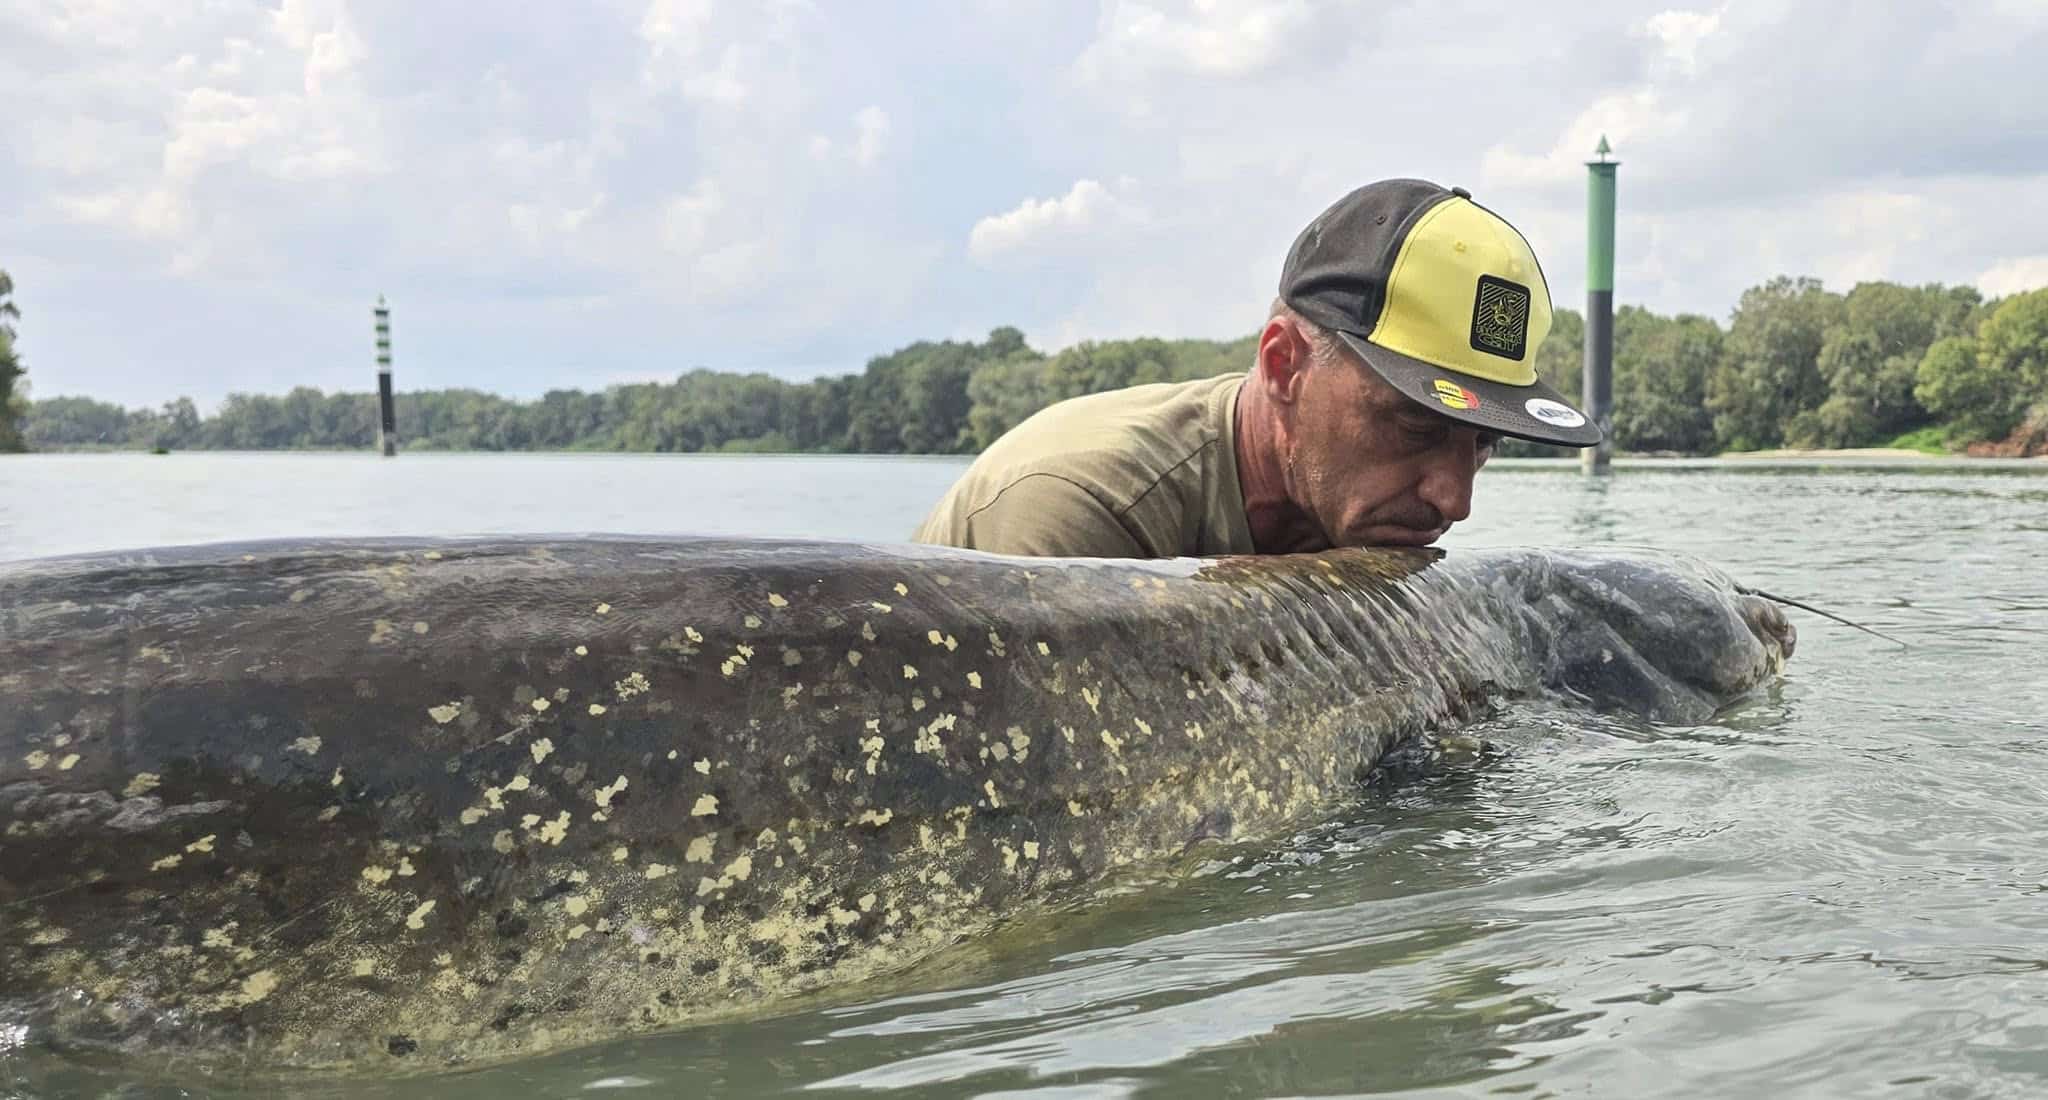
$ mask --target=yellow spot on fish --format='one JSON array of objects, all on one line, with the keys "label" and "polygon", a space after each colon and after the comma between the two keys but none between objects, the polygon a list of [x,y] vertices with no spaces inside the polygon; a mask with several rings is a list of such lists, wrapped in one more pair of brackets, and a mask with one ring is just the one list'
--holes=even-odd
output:
[{"label": "yellow spot on fish", "polygon": [[1100,692],[1087,687],[1082,687],[1081,692],[1083,698],[1093,711],[1099,712],[1099,705],[1101,697]]},{"label": "yellow spot on fish", "polygon": [[578,644],[574,649],[575,656],[581,657],[589,655],[587,646]]},{"label": "yellow spot on fish", "polygon": [[416,872],[408,857],[401,857],[401,859],[397,874],[402,877],[408,877],[414,875]]},{"label": "yellow spot on fish", "polygon": [[464,825],[473,825],[487,816],[488,811],[481,807],[472,807],[464,808],[459,815],[460,822]]},{"label": "yellow spot on fish", "polygon": [[967,675],[967,679],[971,687],[979,690],[982,686],[982,680],[978,671],[970,671]]},{"label": "yellow spot on fish", "polygon": [[594,797],[599,807],[608,809],[611,801],[614,796],[626,789],[628,782],[627,777],[621,775],[610,785],[596,791]]},{"label": "yellow spot on fish", "polygon": [[928,631],[928,639],[929,643],[935,646],[942,645],[944,640],[940,631],[934,629]]},{"label": "yellow spot on fish", "polygon": [[344,781],[343,770],[337,766],[329,782],[331,786],[340,786]]},{"label": "yellow spot on fish", "polygon": [[903,667],[903,678],[907,680],[914,679],[918,676],[918,672],[915,667],[906,663]]},{"label": "yellow spot on fish", "polygon": [[516,792],[525,791],[531,787],[531,779],[523,773],[515,776],[507,785],[507,789]]},{"label": "yellow spot on fish", "polygon": [[453,701],[446,704],[429,708],[428,712],[431,718],[438,724],[444,725],[454,720],[461,712],[461,701]]},{"label": "yellow spot on fish", "polygon": [[673,869],[664,864],[658,863],[650,863],[645,870],[645,877],[649,880],[657,880],[671,874]]},{"label": "yellow spot on fish", "polygon": [[162,779],[155,773],[143,772],[135,775],[123,790],[123,796],[127,798],[139,797],[158,786]]},{"label": "yellow spot on fish", "polygon": [[580,939],[583,936],[588,934],[590,930],[588,926],[580,923],[568,930],[567,939],[572,941]]},{"label": "yellow spot on fish", "polygon": [[549,709],[551,702],[546,698],[542,697],[538,697],[531,701],[531,708],[537,712],[544,712]]},{"label": "yellow spot on fish", "polygon": [[34,750],[22,757],[30,770],[39,770],[49,763],[50,758],[47,752],[40,750]]},{"label": "yellow spot on fish", "polygon": [[751,629],[759,629],[764,623],[758,616],[751,614],[745,615],[743,621],[746,628]]},{"label": "yellow spot on fish", "polygon": [[414,633],[419,635],[423,635],[429,632],[429,624],[423,621],[415,621],[411,628]]},{"label": "yellow spot on fish", "polygon": [[393,875],[391,870],[380,866],[372,865],[364,868],[361,873],[362,878],[373,885],[381,885],[387,882]]},{"label": "yellow spot on fish", "polygon": [[608,614],[611,610],[611,606],[607,603],[599,603],[595,609],[596,614],[601,615]]},{"label": "yellow spot on fish", "polygon": [[686,626],[683,632],[686,638],[693,643],[701,643],[703,639],[702,635],[693,628]]},{"label": "yellow spot on fish", "polygon": [[1006,844],[1002,846],[1004,858],[1004,867],[1006,871],[1014,871],[1017,862],[1018,852],[1013,848]]},{"label": "yellow spot on fish", "polygon": [[643,674],[637,671],[622,680],[615,683],[615,690],[620,700],[625,700],[649,690],[651,686],[649,682]]},{"label": "yellow spot on fish", "polygon": [[788,606],[788,602],[785,598],[778,594],[772,592],[768,594],[768,601],[772,607],[779,608]]},{"label": "yellow spot on fish", "polygon": [[588,711],[589,715],[594,717],[603,715],[607,709],[604,705],[596,703],[591,703],[588,707]]},{"label": "yellow spot on fish", "polygon": [[243,981],[238,1000],[242,1004],[250,1004],[262,1000],[275,990],[279,983],[277,977],[273,971],[266,969],[252,974]]},{"label": "yellow spot on fish", "polygon": [[514,850],[515,844],[511,830],[500,830],[494,835],[492,843],[493,849],[502,854],[508,854]]},{"label": "yellow spot on fish", "polygon": [[991,779],[984,783],[984,792],[988,800],[989,804],[992,808],[1000,808],[1000,802],[999,797]]},{"label": "yellow spot on fish", "polygon": [[858,667],[862,659],[862,654],[856,650],[850,650],[846,655],[846,659],[851,666]]},{"label": "yellow spot on fish", "polygon": [[428,551],[423,556],[428,560],[441,560],[443,555],[438,551]]},{"label": "yellow spot on fish", "polygon": [[718,800],[716,796],[707,794],[701,796],[696,802],[691,811],[692,816],[705,816],[717,814]]},{"label": "yellow spot on fish", "polygon": [[542,737],[533,742],[529,747],[530,752],[535,763],[539,764],[553,751],[554,747],[550,738]]},{"label": "yellow spot on fish", "polygon": [[340,813],[340,806],[332,805],[322,809],[317,817],[318,820],[323,822],[330,821]]},{"label": "yellow spot on fish", "polygon": [[565,910],[571,916],[581,916],[588,910],[588,902],[585,897],[578,895],[565,898]]},{"label": "yellow spot on fish", "polygon": [[879,826],[887,824],[893,818],[893,809],[885,809],[880,811],[868,810],[863,812],[857,819],[857,823]]},{"label": "yellow spot on fish", "polygon": [[1041,641],[1037,643],[1037,651],[1043,656],[1050,656],[1050,649],[1046,642]]},{"label": "yellow spot on fish", "polygon": [[688,845],[685,855],[685,861],[689,863],[707,863],[711,860],[715,846],[715,835],[708,834],[697,838]]},{"label": "yellow spot on fish", "polygon": [[891,613],[893,609],[891,605],[877,601],[871,601],[871,606],[878,611],[884,613]]},{"label": "yellow spot on fish", "polygon": [[894,591],[900,596],[907,596],[908,590],[904,583],[899,582],[894,585]]},{"label": "yellow spot on fish", "polygon": [[435,899],[429,899],[423,903],[409,914],[406,920],[406,925],[409,929],[418,930],[424,928],[425,917],[433,911],[437,903]]},{"label": "yellow spot on fish", "polygon": [[551,845],[559,845],[566,834],[571,818],[569,812],[565,810],[560,812],[557,818],[540,829],[539,836],[541,840]]},{"label": "yellow spot on fish", "polygon": [[150,868],[153,871],[172,869],[179,865],[183,859],[181,854],[173,854],[161,858],[153,862]]},{"label": "yellow spot on fish", "polygon": [[1123,743],[1106,729],[1101,732],[1100,736],[1103,743],[1114,753],[1119,753]]},{"label": "yellow spot on fish", "polygon": [[80,756],[77,753],[68,754],[58,761],[57,765],[58,769],[67,771],[73,768],[80,760]]},{"label": "yellow spot on fish", "polygon": [[1025,841],[1022,846],[1025,858],[1036,861],[1039,857],[1040,851],[1040,844],[1036,841]]},{"label": "yellow spot on fish", "polygon": [[615,862],[625,862],[629,857],[629,851],[627,847],[623,846],[619,846],[614,849],[612,853],[612,860]]},{"label": "yellow spot on fish", "polygon": [[751,856],[747,854],[742,854],[726,867],[722,876],[742,881],[748,880],[752,871]]},{"label": "yellow spot on fish", "polygon": [[701,774],[709,775],[712,769],[711,762],[707,759],[698,759],[693,765],[694,769]]},{"label": "yellow spot on fish", "polygon": [[208,834],[192,842],[184,848],[187,853],[212,853],[217,834]]}]

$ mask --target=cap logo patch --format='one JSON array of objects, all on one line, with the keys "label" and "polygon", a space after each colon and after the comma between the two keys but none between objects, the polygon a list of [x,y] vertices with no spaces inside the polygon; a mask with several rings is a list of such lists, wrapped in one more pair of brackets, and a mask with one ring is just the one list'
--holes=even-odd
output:
[{"label": "cap logo patch", "polygon": [[1560,428],[1576,428],[1586,424],[1586,418],[1576,410],[1562,403],[1542,398],[1532,398],[1525,403],[1525,409],[1529,415],[1535,419]]},{"label": "cap logo patch", "polygon": [[1434,381],[1433,386],[1435,399],[1447,407],[1460,410],[1472,410],[1480,407],[1481,401],[1477,394],[1470,390],[1448,380],[1439,378]]},{"label": "cap logo patch", "polygon": [[1532,294],[1527,287],[1489,275],[1481,275],[1478,281],[1470,340],[1473,349],[1500,357],[1519,361],[1524,355]]}]

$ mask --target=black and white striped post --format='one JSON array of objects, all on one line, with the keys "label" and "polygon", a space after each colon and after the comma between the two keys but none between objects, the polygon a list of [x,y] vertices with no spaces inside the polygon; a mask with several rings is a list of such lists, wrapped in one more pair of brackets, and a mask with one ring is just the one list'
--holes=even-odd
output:
[{"label": "black and white striped post", "polygon": [[374,308],[380,413],[379,448],[384,457],[393,457],[396,452],[395,410],[392,382],[392,369],[389,312],[384,297],[380,295]]}]

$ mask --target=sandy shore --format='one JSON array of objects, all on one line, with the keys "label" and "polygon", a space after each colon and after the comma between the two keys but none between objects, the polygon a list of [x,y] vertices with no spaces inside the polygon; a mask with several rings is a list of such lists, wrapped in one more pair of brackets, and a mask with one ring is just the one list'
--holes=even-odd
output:
[{"label": "sandy shore", "polygon": [[1838,449],[1778,449],[1738,452],[1724,452],[1716,457],[1726,459],[1851,458],[1938,460],[1965,459],[1969,456],[1958,454],[1932,454],[1904,448],[1842,448]]}]

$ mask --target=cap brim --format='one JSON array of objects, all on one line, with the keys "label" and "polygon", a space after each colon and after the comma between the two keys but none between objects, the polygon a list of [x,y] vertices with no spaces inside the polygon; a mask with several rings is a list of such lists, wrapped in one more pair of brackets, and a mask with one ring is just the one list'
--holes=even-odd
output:
[{"label": "cap brim", "polygon": [[1340,329],[1336,335],[1390,385],[1425,407],[1448,418],[1510,436],[1556,446],[1587,447],[1601,443],[1604,433],[1581,409],[1539,379],[1529,386],[1511,385],[1456,371],[1397,353]]}]

